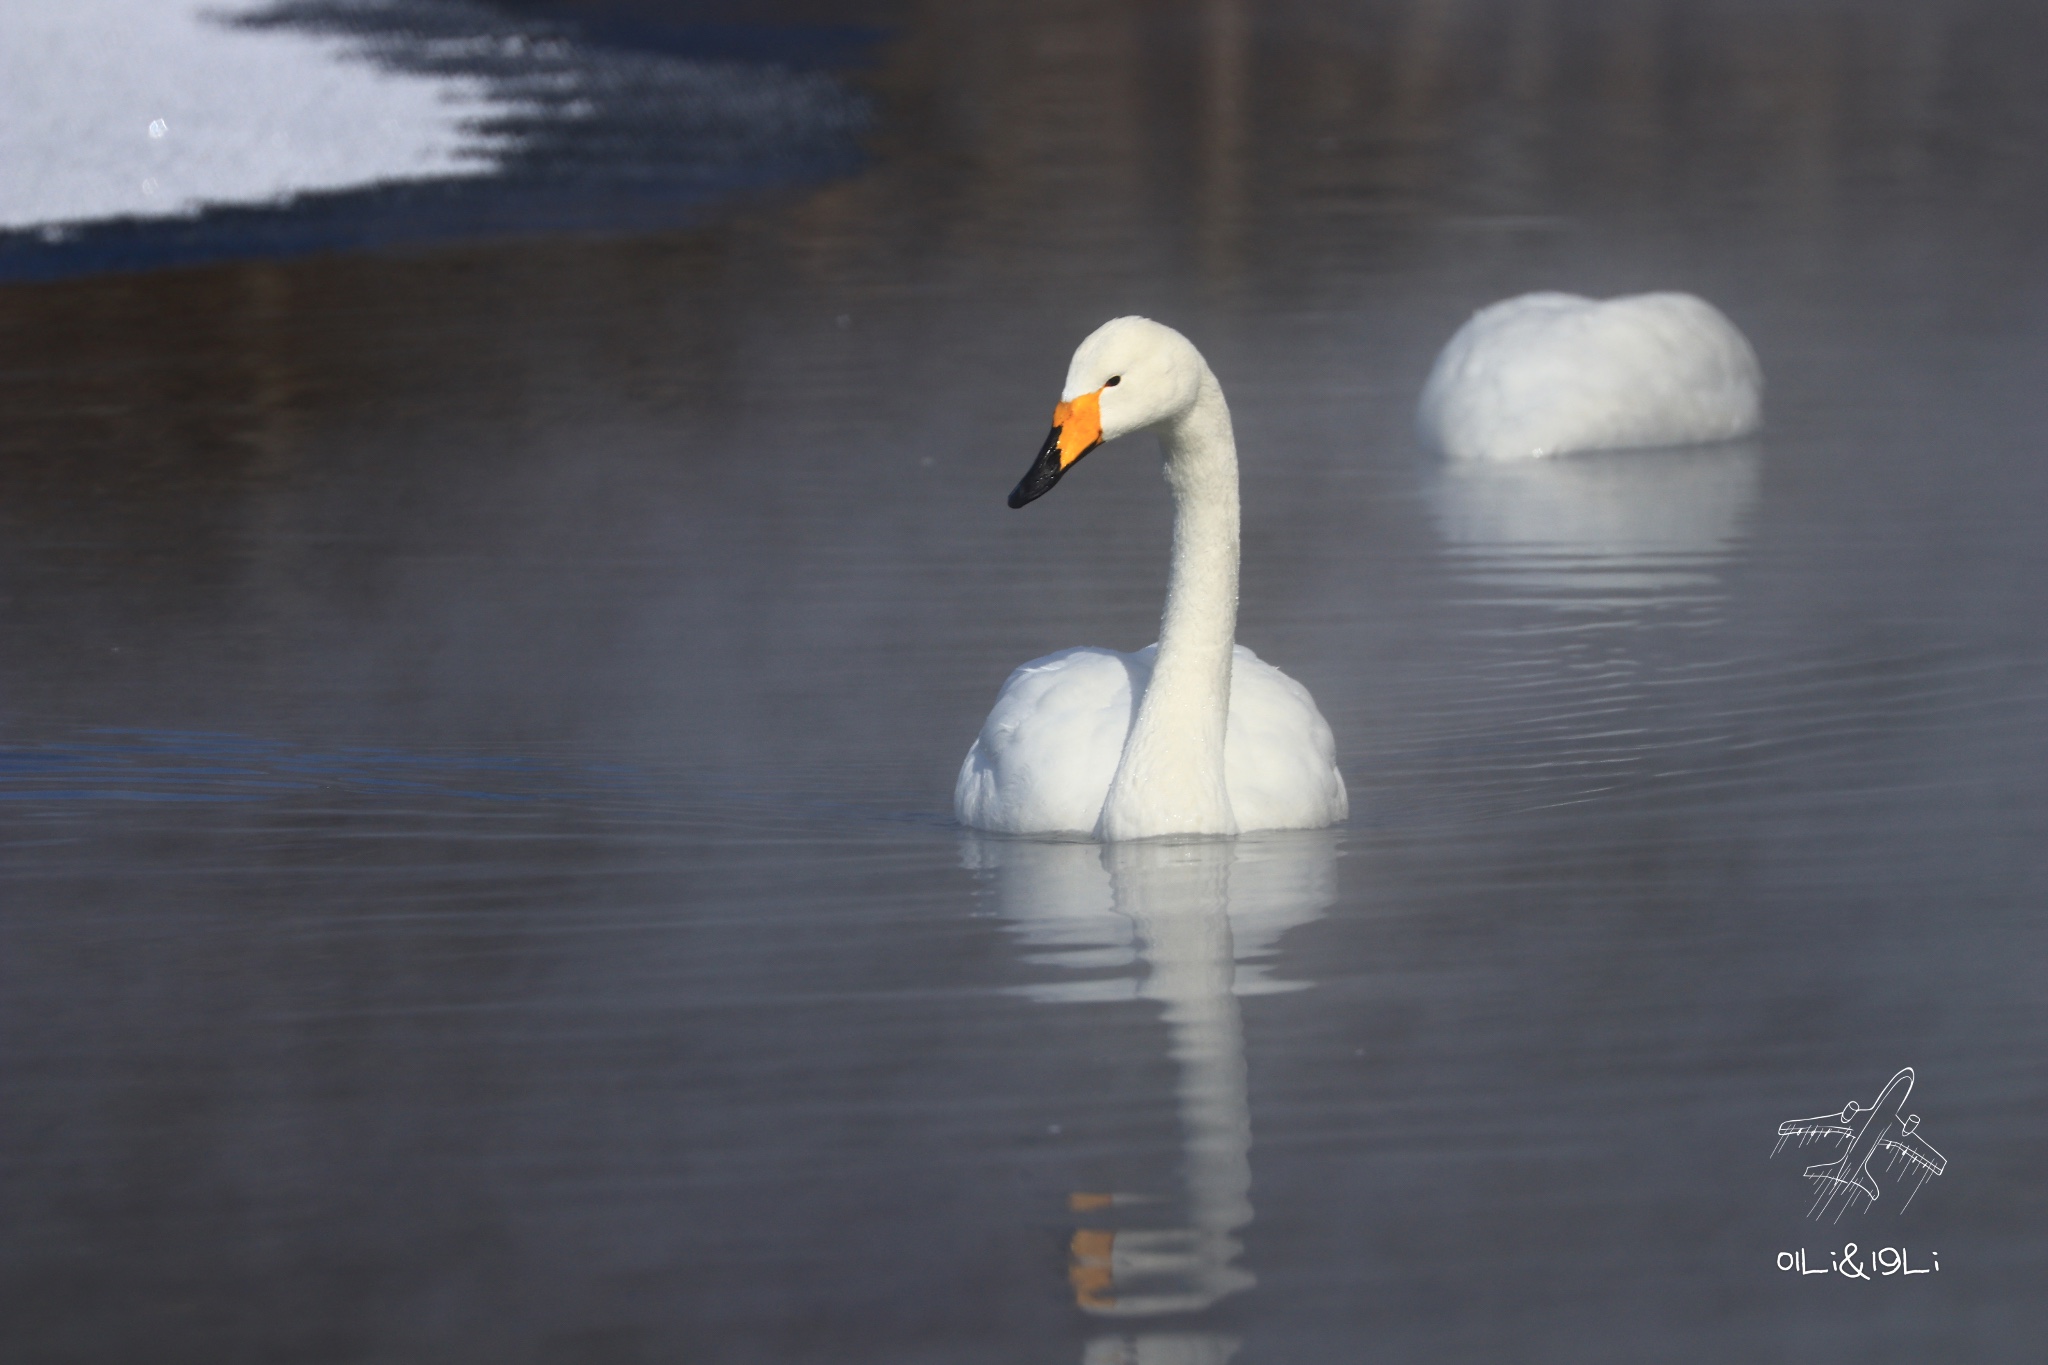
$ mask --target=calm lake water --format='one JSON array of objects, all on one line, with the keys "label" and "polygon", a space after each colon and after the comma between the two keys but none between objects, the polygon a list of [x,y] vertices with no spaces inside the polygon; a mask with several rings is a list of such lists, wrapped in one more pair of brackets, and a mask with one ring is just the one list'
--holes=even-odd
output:
[{"label": "calm lake water", "polygon": [[[877,110],[865,168],[676,231],[500,241],[0,287],[0,1348],[15,1362],[1112,1362],[2022,1360],[2045,1336],[2048,838],[2048,95],[2037,77],[2048,21],[2019,3],[1203,3],[908,6],[836,17],[893,33],[858,80]],[[1111,446],[1022,513],[1002,503],[1041,442],[1072,346],[1101,319],[1135,310],[1178,325],[1210,356],[1237,416],[1246,518],[1241,640],[1309,685],[1334,728],[1355,814],[1329,833],[1117,848],[973,837],[950,820],[952,774],[1008,669],[1056,647],[1149,643],[1164,588],[1169,509],[1150,437]],[[1768,375],[1767,428],[1750,444],[1451,472],[1416,445],[1412,404],[1437,348],[1479,304],[1527,289],[1698,291],[1746,330]],[[1822,1222],[1780,1123],[1872,1101],[1900,1067],[1944,1173]],[[1851,1241],[1931,1273],[1821,1276]]]}]

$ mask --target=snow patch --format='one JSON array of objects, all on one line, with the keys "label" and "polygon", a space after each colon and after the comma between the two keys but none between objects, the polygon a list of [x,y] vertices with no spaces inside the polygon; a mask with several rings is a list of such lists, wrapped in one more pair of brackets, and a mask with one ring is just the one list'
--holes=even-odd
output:
[{"label": "snow patch", "polygon": [[223,8],[206,0],[16,0],[0,11],[0,230],[47,226],[46,236],[61,236],[62,226],[112,218],[187,216],[214,205],[278,203],[299,195],[393,181],[488,175],[508,141],[480,130],[480,121],[505,109],[476,77],[392,71],[372,64],[361,41],[346,36],[235,26],[253,7]]}]

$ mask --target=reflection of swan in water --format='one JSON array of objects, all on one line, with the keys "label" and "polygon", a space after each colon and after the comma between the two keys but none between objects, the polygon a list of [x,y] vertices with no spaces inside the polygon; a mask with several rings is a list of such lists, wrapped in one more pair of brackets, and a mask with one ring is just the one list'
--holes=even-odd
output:
[{"label": "reflection of swan in water", "polygon": [[1235,1354],[1239,1343],[1235,1338],[1207,1332],[1187,1333],[1146,1333],[1134,1337],[1116,1336],[1097,1338],[1089,1343],[1082,1356],[1082,1365],[1226,1365]]},{"label": "reflection of swan in water", "polygon": [[[1027,988],[1028,996],[1046,1004],[1142,999],[1160,1002],[1179,1076],[1177,1091],[1183,1135],[1186,1225],[1167,1228],[1081,1228],[1073,1235],[1071,1277],[1078,1306],[1097,1316],[1138,1317],[1197,1311],[1254,1283],[1253,1274],[1234,1263],[1242,1247],[1233,1233],[1250,1221],[1250,1126],[1239,994],[1297,988],[1271,979],[1243,959],[1268,955],[1283,930],[1314,919],[1335,899],[1335,842],[1329,834],[1299,833],[1217,840],[1100,845],[975,839],[967,847],[969,865],[994,873],[1000,906],[1038,962],[1088,970],[1143,962],[1144,976]],[[1126,1360],[1151,1365],[1221,1365],[1236,1343],[1209,1333],[1180,1333],[1099,1339],[1089,1347],[1088,1365]],[[1115,1222],[1118,1209],[1145,1211],[1144,1196],[1085,1193],[1073,1196],[1073,1208],[1094,1223]]]},{"label": "reflection of swan in water", "polygon": [[1758,493],[1760,460],[1753,444],[1619,453],[1597,452],[1514,462],[1446,461],[1427,492],[1438,528],[1460,559],[1464,578],[1532,591],[1568,593],[1558,604],[1605,605],[1607,594],[1635,595],[1710,584],[1714,567],[1727,558],[1742,538],[1742,524]]}]

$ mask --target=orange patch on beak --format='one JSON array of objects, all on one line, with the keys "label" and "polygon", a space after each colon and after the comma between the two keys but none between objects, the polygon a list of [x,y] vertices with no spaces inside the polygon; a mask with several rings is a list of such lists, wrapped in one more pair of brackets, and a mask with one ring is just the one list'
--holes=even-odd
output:
[{"label": "orange patch on beak", "polygon": [[1059,430],[1059,447],[1060,467],[1063,471],[1101,442],[1100,389],[1067,402],[1062,402],[1056,407],[1053,423]]}]

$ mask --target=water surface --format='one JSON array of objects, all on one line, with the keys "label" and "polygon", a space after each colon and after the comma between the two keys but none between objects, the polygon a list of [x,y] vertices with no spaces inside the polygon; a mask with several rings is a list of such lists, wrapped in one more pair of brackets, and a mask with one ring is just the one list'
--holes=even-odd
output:
[{"label": "water surface", "polygon": [[[0,290],[0,988],[9,1360],[646,1361],[2015,1360],[2042,1338],[2042,835],[2048,834],[2043,211],[2038,17],[2019,5],[1190,6],[935,6],[911,12],[872,78],[879,139],[860,173],[691,232],[552,238],[70,281]],[[1070,348],[1097,321],[1131,310],[1172,321],[1205,348],[1233,403],[1246,480],[1243,641],[1309,685],[1335,730],[1355,815],[1337,832],[1129,849],[977,838],[949,820],[952,773],[1009,667],[1058,647],[1148,643],[1164,586],[1168,508],[1149,437],[1108,447],[1028,510],[1002,506],[1042,437]],[[1528,288],[1699,291],[1747,331],[1769,378],[1765,432],[1742,446],[1449,471],[1415,446],[1411,405],[1437,348],[1476,305]],[[1915,1195],[1820,1225],[1779,1123],[1872,1098],[1900,1066],[1946,1171]],[[1858,1282],[1777,1270],[1782,1251],[1821,1266],[1848,1241],[1940,1256],[1939,1272]]]}]

